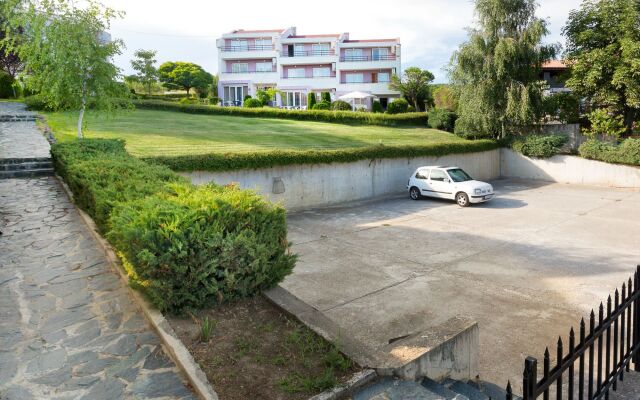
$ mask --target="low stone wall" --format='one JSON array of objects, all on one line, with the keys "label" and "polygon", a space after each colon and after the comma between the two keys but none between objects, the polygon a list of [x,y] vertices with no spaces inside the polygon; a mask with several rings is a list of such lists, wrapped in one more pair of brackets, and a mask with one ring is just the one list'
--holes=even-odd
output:
[{"label": "low stone wall", "polygon": [[501,176],[507,178],[517,178],[565,183],[626,188],[640,188],[640,167],[620,165],[585,159],[577,156],[559,155],[546,159],[535,159],[524,156],[510,149],[505,148],[501,150]]},{"label": "low stone wall", "polygon": [[420,157],[408,159],[392,159],[366,160],[350,163],[340,163],[309,165],[297,165],[259,169],[218,172],[199,171],[180,173],[196,184],[214,182],[218,184],[228,184],[236,181],[242,188],[255,190],[272,201],[282,203],[289,211],[378,197],[406,192],[406,183],[409,177],[417,167],[428,165],[454,165],[463,168],[476,179],[486,180],[495,179],[500,176],[500,149],[490,151],[464,154],[455,154],[439,157]]}]

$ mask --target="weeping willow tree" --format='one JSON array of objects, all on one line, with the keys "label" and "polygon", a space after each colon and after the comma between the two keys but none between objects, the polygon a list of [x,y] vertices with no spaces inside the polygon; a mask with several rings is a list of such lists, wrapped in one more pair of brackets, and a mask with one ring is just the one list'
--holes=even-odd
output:
[{"label": "weeping willow tree", "polygon": [[538,80],[542,63],[554,57],[557,49],[557,45],[542,45],[542,38],[548,34],[546,21],[536,17],[535,12],[537,5],[534,0],[475,0],[475,10],[477,21],[477,27],[469,29],[469,37],[452,56],[449,72],[453,90],[459,100],[458,113],[455,129],[455,133],[468,137],[489,137],[498,138],[520,132],[522,128],[538,121],[542,111],[542,101],[543,83]]}]

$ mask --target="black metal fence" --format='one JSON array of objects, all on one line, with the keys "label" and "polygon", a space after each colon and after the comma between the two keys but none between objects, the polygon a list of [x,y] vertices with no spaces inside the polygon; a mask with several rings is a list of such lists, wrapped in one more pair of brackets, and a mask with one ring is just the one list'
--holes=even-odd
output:
[{"label": "black metal fence", "polygon": [[[542,378],[538,381],[538,361],[532,357],[526,358],[523,376],[523,400],[535,400],[541,397],[545,400],[549,400],[550,392],[555,392],[555,399],[581,400],[608,399],[610,390],[616,390],[618,381],[623,381],[625,372],[629,372],[632,363],[635,371],[640,371],[640,264],[632,278],[622,285],[621,291],[616,289],[613,301],[610,295],[607,301],[605,314],[605,305],[601,302],[597,315],[592,309],[587,326],[583,317],[580,325],[578,339],[572,326],[569,334],[567,352],[561,337],[558,339],[556,351],[556,364],[553,368],[548,347],[544,355]],[[514,400],[510,381],[507,385],[506,400]]]}]

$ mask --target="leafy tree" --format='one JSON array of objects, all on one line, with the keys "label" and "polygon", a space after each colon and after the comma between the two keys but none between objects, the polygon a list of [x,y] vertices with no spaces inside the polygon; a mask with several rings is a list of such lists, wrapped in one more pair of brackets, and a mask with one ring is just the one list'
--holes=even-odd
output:
[{"label": "leafy tree", "polygon": [[617,138],[625,132],[625,126],[623,122],[623,115],[612,115],[604,109],[596,109],[587,116],[591,124],[590,128],[586,129],[583,129],[583,134],[591,139],[598,139],[600,136]]},{"label": "leafy tree", "polygon": [[452,57],[449,73],[459,103],[457,111],[458,117],[455,129],[456,133],[471,137],[504,137],[509,133],[518,133],[521,128],[537,122],[542,114],[543,87],[538,77],[542,63],[555,55],[557,45],[542,45],[541,40],[548,32],[546,21],[535,17],[536,5],[535,0],[475,0],[475,12],[479,22],[477,27],[469,30],[468,40],[459,47]]},{"label": "leafy tree", "polygon": [[328,92],[322,92],[321,97],[321,102],[331,103],[331,94]]},{"label": "leafy tree", "polygon": [[432,96],[429,85],[434,79],[434,75],[430,72],[426,70],[422,70],[417,67],[409,67],[404,72],[402,77],[395,75],[392,76],[389,86],[392,90],[396,90],[402,93],[405,98],[414,106],[416,110],[423,110],[425,107],[425,103],[432,103]]},{"label": "leafy tree", "polygon": [[[5,10],[5,5],[0,2],[0,11],[4,11],[0,17],[0,70],[10,77],[12,81],[16,80],[19,73],[23,71],[24,67],[24,64],[16,52],[11,50],[9,46],[12,41],[18,42],[20,40],[23,31],[21,27],[11,27],[8,19],[4,14],[9,10]],[[18,97],[14,85],[12,85],[13,98]]]},{"label": "leafy tree", "polygon": [[565,84],[577,94],[587,98],[597,107],[604,107],[623,117],[626,132],[630,134],[634,120],[640,113],[640,3],[636,0],[585,0],[578,10],[571,11],[567,24],[563,29],[563,33],[567,40],[565,57],[573,72]]},{"label": "leafy tree", "polygon": [[456,111],[458,106],[458,102],[453,91],[449,85],[434,85],[433,92],[434,104],[437,109]]},{"label": "leafy tree", "polygon": [[142,84],[146,89],[149,96],[152,90],[153,85],[157,82],[158,75],[158,71],[155,67],[156,59],[155,60],[156,51],[152,50],[147,50],[139,49],[134,54],[135,59],[131,61],[132,67],[137,73],[138,82]]},{"label": "leafy tree", "polygon": [[179,62],[166,62],[161,65],[158,70],[160,79],[168,89],[183,89],[189,94],[192,88],[204,90],[213,83],[213,76],[198,65],[193,63],[177,61]]},{"label": "leafy tree", "polygon": [[91,0],[87,0],[82,8],[76,8],[67,2],[51,0],[24,2],[20,12],[13,16],[10,21],[12,27],[25,27],[21,39],[7,42],[9,51],[15,51],[25,64],[27,70],[26,83],[27,87],[39,93],[43,100],[50,108],[75,110],[79,111],[77,129],[79,138],[82,138],[83,119],[86,108],[90,106],[98,110],[110,111],[131,104],[124,100],[128,95],[126,87],[117,81],[120,77],[120,70],[111,61],[112,57],[121,53],[123,42],[119,40],[109,40],[106,36],[111,20],[121,17],[122,14]]}]

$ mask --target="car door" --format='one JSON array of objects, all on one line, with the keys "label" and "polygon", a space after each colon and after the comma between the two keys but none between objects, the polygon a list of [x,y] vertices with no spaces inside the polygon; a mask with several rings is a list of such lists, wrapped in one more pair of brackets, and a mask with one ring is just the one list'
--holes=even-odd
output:
[{"label": "car door", "polygon": [[414,177],[415,184],[420,190],[423,196],[432,196],[430,189],[429,181],[428,181],[430,170],[428,169],[419,169]]},{"label": "car door", "polygon": [[451,180],[445,171],[440,169],[433,169],[430,174],[429,185],[433,196],[444,198],[453,198],[454,194]]}]

